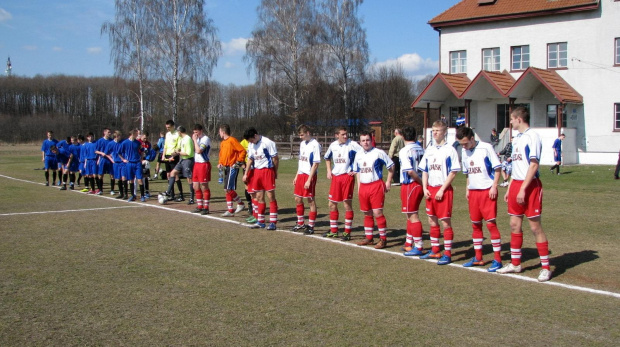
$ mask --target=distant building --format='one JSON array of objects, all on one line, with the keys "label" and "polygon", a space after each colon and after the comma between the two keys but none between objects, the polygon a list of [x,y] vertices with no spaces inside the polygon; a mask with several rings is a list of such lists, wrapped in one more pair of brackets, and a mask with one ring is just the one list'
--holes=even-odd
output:
[{"label": "distant building", "polygon": [[531,124],[543,137],[542,164],[550,164],[554,161],[551,146],[561,131],[567,135],[563,150],[565,163],[604,164],[615,164],[620,141],[620,0],[530,0],[526,1],[504,0],[463,0],[428,22],[439,33],[440,53],[440,71],[411,106],[418,108],[436,109],[447,115],[449,125],[453,126],[459,114],[465,114],[467,124],[474,129],[479,137],[488,142],[492,127],[502,134],[500,148],[509,137],[509,110],[519,105],[529,106],[532,117]]}]

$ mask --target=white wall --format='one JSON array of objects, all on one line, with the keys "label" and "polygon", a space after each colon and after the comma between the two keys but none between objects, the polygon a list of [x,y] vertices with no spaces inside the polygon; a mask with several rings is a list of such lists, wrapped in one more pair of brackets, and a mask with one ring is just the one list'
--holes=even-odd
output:
[{"label": "white wall", "polygon": [[[551,16],[443,28],[441,35],[441,72],[450,73],[449,51],[467,50],[467,75],[472,80],[482,68],[482,49],[500,47],[501,70],[511,71],[511,46],[530,45],[530,66],[547,69],[547,43],[567,42],[568,52],[568,69],[555,71],[583,96],[584,105],[571,105],[567,108],[568,126],[578,128],[573,139],[582,153],[611,153],[615,159],[620,148],[620,132],[613,132],[613,104],[620,102],[620,67],[613,67],[614,38],[620,37],[620,1],[602,0],[598,10]],[[538,95],[532,100],[526,100],[532,107],[533,127],[546,127],[546,105],[559,103],[551,93],[541,88]],[[482,133],[489,132],[495,122],[495,115],[489,119],[490,108],[478,104],[476,112],[480,117],[473,126]],[[581,156],[580,162],[585,163],[590,161],[587,156]],[[511,72],[514,78],[518,79],[522,72]]]}]

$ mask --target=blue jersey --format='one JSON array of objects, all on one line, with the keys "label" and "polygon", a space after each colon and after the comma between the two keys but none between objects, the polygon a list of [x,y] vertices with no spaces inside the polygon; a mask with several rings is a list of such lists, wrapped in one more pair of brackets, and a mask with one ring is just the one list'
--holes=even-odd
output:
[{"label": "blue jersey", "polygon": [[126,140],[122,142],[120,155],[126,160],[132,163],[140,162],[142,158],[141,155],[143,149],[139,141],[135,140],[126,139]]},{"label": "blue jersey", "polygon": [[50,140],[46,139],[47,140],[44,140],[41,147],[41,150],[43,153],[44,151],[46,156],[54,156],[54,153],[51,152],[50,148],[57,145],[58,141],[54,139]]},{"label": "blue jersey", "polygon": [[78,144],[73,144],[69,146],[68,149],[73,156],[73,162],[83,162],[81,159],[81,150],[82,146]]},{"label": "blue jersey", "polygon": [[66,140],[60,140],[56,145],[56,147],[60,149],[61,148],[63,148],[69,145]]},{"label": "blue jersey", "polygon": [[110,154],[106,152],[106,150],[109,143],[109,142],[113,142],[113,139],[107,139],[104,137],[101,138],[95,142],[96,146],[96,151],[101,152],[108,154]]},{"label": "blue jersey", "polygon": [[109,141],[106,145],[106,147],[104,151],[102,151],[108,155],[112,155],[114,151],[115,145],[116,147],[116,142],[114,141]]},{"label": "blue jersey", "polygon": [[82,147],[83,152],[81,153],[81,157],[82,157],[86,160],[93,160],[97,159],[97,156],[95,152],[96,148],[96,144],[91,142],[86,142]]},{"label": "blue jersey", "polygon": [[160,137],[158,140],[157,145],[159,153],[160,153],[164,150],[163,149],[165,142],[165,137]]},{"label": "blue jersey", "polygon": [[70,159],[71,153],[66,145],[66,140],[65,142],[65,146],[61,147],[58,148],[57,159],[58,162],[64,164],[62,165],[66,165]]},{"label": "blue jersey", "polygon": [[555,140],[552,147],[553,148],[558,152],[556,153],[561,153],[562,149],[562,140],[560,140],[559,138]]},{"label": "blue jersey", "polygon": [[113,141],[112,143],[114,147],[111,154],[114,161],[114,163],[121,163],[122,161],[121,157],[120,156],[122,143],[125,141],[117,141],[119,142]]}]

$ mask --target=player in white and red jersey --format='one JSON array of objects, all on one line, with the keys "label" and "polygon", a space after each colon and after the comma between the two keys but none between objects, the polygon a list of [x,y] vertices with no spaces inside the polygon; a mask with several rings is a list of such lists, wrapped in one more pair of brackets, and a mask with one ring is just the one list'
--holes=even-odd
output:
[{"label": "player in white and red jersey", "polygon": [[496,224],[497,208],[498,185],[500,176],[501,164],[493,146],[487,142],[476,141],[474,131],[468,127],[462,127],[457,130],[456,137],[462,147],[462,172],[467,175],[467,182],[466,197],[468,201],[470,217],[473,229],[472,236],[475,254],[471,260],[462,265],[466,267],[481,266],[485,264],[483,260],[482,245],[483,240],[482,219],[486,220],[487,229],[489,230],[494,254],[494,259],[487,271],[494,272],[502,267],[501,260],[501,236]]},{"label": "player in white and red jersey", "polygon": [[[296,129],[301,140],[298,164],[298,170],[293,181],[295,201],[296,205],[297,222],[291,231],[299,232],[303,231],[305,234],[310,235],[314,233],[314,229],[317,213],[317,208],[315,198],[315,190],[317,179],[317,172],[321,157],[320,156],[321,145],[316,140],[311,137],[310,128],[306,125],[301,125]],[[308,225],[304,225],[304,197],[308,200],[310,209],[308,219]]]},{"label": "player in white and red jersey", "polygon": [[255,195],[255,200],[254,205],[257,206],[257,223],[251,226],[253,228],[265,228],[265,213],[266,209],[265,194],[270,199],[270,212],[269,219],[270,223],[266,230],[276,230],[277,219],[278,215],[278,207],[275,193],[278,164],[279,160],[275,143],[269,139],[259,134],[255,128],[248,128],[244,134],[244,138],[250,142],[248,149],[248,170],[244,173],[243,180],[248,186],[248,192]]},{"label": "player in white and red jersey", "polygon": [[[420,257],[422,259],[438,259],[437,265],[445,265],[451,263],[451,251],[454,234],[451,224],[451,218],[453,203],[453,189],[451,184],[460,168],[458,155],[454,147],[446,143],[445,139],[447,131],[447,124],[439,119],[432,124],[432,132],[435,145],[428,147],[420,163],[420,167],[423,171],[423,185],[426,202],[426,211],[429,218],[431,246],[431,251]],[[439,239],[441,235],[440,222],[444,232],[444,255],[441,254]]]},{"label": "player in white and red jersey", "polygon": [[521,252],[523,241],[522,223],[524,215],[528,219],[530,228],[534,235],[541,262],[542,268],[537,281],[548,281],[552,275],[549,264],[549,254],[548,241],[541,224],[542,202],[542,184],[539,178],[539,165],[542,148],[542,143],[539,135],[530,129],[529,124],[530,117],[528,109],[519,106],[510,114],[510,122],[513,129],[520,132],[513,141],[512,162],[512,178],[507,192],[504,199],[508,204],[508,213],[510,217],[511,239],[510,245],[511,251],[511,262],[497,271],[499,273],[516,273],[521,272]]},{"label": "player in white and red jersey", "polygon": [[327,169],[327,179],[331,181],[329,194],[330,222],[330,231],[323,234],[324,237],[338,237],[338,222],[339,216],[338,203],[343,203],[345,210],[345,217],[344,232],[341,241],[349,241],[351,237],[352,222],[354,217],[354,212],[352,206],[352,200],[354,188],[355,174],[352,169],[355,156],[362,148],[358,143],[352,140],[348,139],[348,132],[346,127],[340,127],[336,129],[335,136],[337,140],[330,144],[324,156]]},{"label": "player in white and red jersey", "polygon": [[400,186],[402,212],[407,215],[406,240],[403,249],[405,256],[419,256],[423,255],[423,245],[422,236],[423,230],[418,211],[421,202],[424,195],[422,180],[418,173],[419,160],[421,159],[420,150],[420,146],[416,144],[416,129],[413,127],[407,127],[403,129],[402,134],[406,145],[399,151],[400,170],[400,176],[401,188]]},{"label": "player in white and red jersey", "polygon": [[192,172],[192,183],[195,194],[197,208],[192,212],[196,213],[200,213],[203,215],[209,214],[210,192],[209,183],[211,179],[211,164],[209,160],[209,156],[211,147],[211,142],[209,137],[204,134],[203,126],[199,124],[195,124],[193,128],[192,140],[194,148],[194,166]]},{"label": "player in white and red jersey", "polygon": [[[375,249],[381,249],[386,247],[387,242],[386,231],[387,225],[383,210],[385,195],[390,189],[393,173],[393,162],[385,152],[372,146],[372,137],[369,131],[364,131],[360,133],[360,143],[363,149],[357,153],[354,160],[353,169],[356,172],[358,180],[358,193],[360,206],[360,210],[364,213],[364,221],[365,239],[357,244],[361,246],[374,244],[373,233],[375,219],[379,230],[380,238],[379,242],[375,245]],[[383,169],[385,166],[388,171],[387,180],[383,182]]]}]

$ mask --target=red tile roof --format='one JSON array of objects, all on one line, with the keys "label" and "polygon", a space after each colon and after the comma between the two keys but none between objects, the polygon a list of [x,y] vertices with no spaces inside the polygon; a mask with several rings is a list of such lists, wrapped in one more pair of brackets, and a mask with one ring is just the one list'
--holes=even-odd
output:
[{"label": "red tile roof", "polygon": [[513,94],[527,79],[535,78],[537,80],[557,98],[561,103],[583,103],[583,97],[554,70],[547,70],[533,67],[529,67],[523,74],[514,84],[507,93],[509,95]]},{"label": "red tile roof", "polygon": [[435,28],[479,22],[484,22],[526,17],[538,16],[579,11],[590,10],[598,8],[600,0],[498,0],[490,4],[479,4],[479,0],[463,0],[444,12],[430,20],[429,24]]},{"label": "red tile roof", "polygon": [[[439,89],[443,89],[447,93],[452,93],[458,99],[472,81],[464,74],[454,74],[438,73],[411,105],[412,109],[414,107],[424,99],[429,97],[433,99],[437,98],[436,93],[443,94],[445,93]],[[439,87],[443,85],[445,88]]]}]

